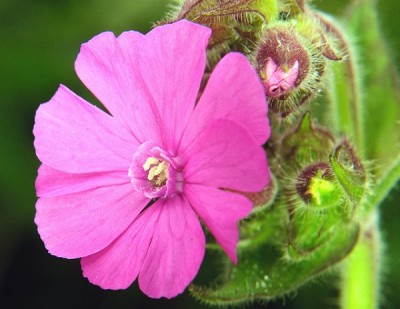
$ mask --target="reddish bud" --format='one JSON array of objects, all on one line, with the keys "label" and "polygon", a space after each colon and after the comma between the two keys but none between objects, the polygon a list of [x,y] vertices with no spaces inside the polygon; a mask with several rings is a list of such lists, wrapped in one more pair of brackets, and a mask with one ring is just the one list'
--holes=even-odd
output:
[{"label": "reddish bud", "polygon": [[264,39],[260,46],[256,56],[257,68],[264,82],[268,96],[274,98],[282,97],[292,89],[298,86],[304,79],[309,71],[310,63],[309,56],[305,48],[298,37],[293,27],[279,26],[267,30],[265,34]]}]

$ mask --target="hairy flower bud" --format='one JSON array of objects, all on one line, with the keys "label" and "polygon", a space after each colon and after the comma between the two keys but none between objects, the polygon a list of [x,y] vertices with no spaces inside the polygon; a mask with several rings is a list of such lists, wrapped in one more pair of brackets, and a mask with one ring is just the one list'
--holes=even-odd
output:
[{"label": "hairy flower bud", "polygon": [[289,217],[288,259],[301,259],[308,258],[314,251],[322,246],[328,245],[330,241],[338,230],[345,230],[357,223],[358,218],[356,214],[368,186],[366,172],[364,166],[351,145],[347,140],[338,141],[332,133],[324,128],[318,127],[312,124],[310,113],[306,113],[295,129],[277,142],[279,146],[276,153],[278,160],[272,165],[281,167],[276,174],[279,180],[280,188],[284,195]]},{"label": "hairy flower bud", "polygon": [[338,193],[338,188],[333,184],[334,176],[330,167],[326,162],[320,162],[306,167],[299,175],[296,180],[296,189],[298,194],[306,204],[311,205],[314,207],[322,207],[326,208],[332,206],[332,202],[336,203],[340,196]]},{"label": "hairy flower bud", "polygon": [[269,29],[264,33],[264,38],[259,47],[256,57],[257,68],[259,69],[260,76],[263,78],[267,93],[274,97],[279,97],[285,94],[275,95],[268,88],[272,85],[271,80],[276,78],[274,77],[282,72],[288,73],[291,78],[290,82],[292,87],[297,87],[304,79],[310,69],[310,57],[301,39],[296,33],[294,27],[289,27],[283,24]]},{"label": "hairy flower bud", "polygon": [[279,146],[279,153],[281,157],[285,162],[289,162],[291,167],[294,168],[303,166],[305,162],[326,161],[329,153],[333,148],[336,142],[332,133],[324,128],[313,125],[311,118],[310,113],[306,113],[294,130],[286,135],[282,140]]},{"label": "hairy flower bud", "polygon": [[318,86],[325,66],[325,61],[320,52],[314,43],[317,39],[319,35],[313,28],[309,28],[308,33],[303,33],[302,28],[296,22],[284,21],[272,23],[264,33],[257,50],[255,54],[255,65],[264,84],[266,93],[268,97],[270,109],[276,114],[281,117],[285,117],[298,109],[298,107],[307,101],[307,99]]},{"label": "hairy flower bud", "polygon": [[221,57],[229,51],[238,51],[250,55],[253,51],[254,47],[254,43],[259,41],[262,31],[266,24],[279,18],[279,1],[275,0],[193,0],[185,0],[177,9],[173,11],[167,19],[168,22],[184,19],[190,20],[208,27],[212,29],[212,35],[209,43],[208,54],[208,64],[211,70]]},{"label": "hairy flower bud", "polygon": [[299,174],[295,180],[296,192],[301,199],[294,203],[289,208],[290,222],[290,228],[288,252],[290,258],[295,259],[307,258],[313,251],[326,244],[328,244],[330,239],[334,236],[336,231],[349,224],[349,212],[353,211],[348,205],[339,184],[336,179],[331,167],[327,162],[318,162],[305,167]]}]

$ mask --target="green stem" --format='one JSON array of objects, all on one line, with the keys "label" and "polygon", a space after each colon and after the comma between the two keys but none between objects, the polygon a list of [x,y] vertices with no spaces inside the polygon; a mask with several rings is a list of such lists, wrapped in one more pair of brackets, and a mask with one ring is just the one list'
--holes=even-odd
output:
[{"label": "green stem", "polygon": [[376,211],[373,216],[372,222],[368,227],[361,235],[358,243],[351,254],[346,260],[343,265],[342,273],[341,300],[341,309],[373,309],[378,308],[379,300],[379,284],[380,262],[380,255],[381,247],[377,220],[378,216]]},{"label": "green stem", "polygon": [[393,159],[397,157],[400,151],[399,145],[400,135],[400,109],[399,100],[400,96],[398,84],[398,80],[393,59],[388,52],[382,33],[379,30],[379,24],[375,0],[353,0],[346,17],[346,25],[352,32],[357,39],[358,52],[357,56],[362,66],[362,75],[360,80],[363,95],[362,99],[363,133],[365,137],[364,143],[365,149],[364,157],[375,162],[378,169],[374,171],[376,176],[380,177],[382,171],[381,168],[385,168]]}]

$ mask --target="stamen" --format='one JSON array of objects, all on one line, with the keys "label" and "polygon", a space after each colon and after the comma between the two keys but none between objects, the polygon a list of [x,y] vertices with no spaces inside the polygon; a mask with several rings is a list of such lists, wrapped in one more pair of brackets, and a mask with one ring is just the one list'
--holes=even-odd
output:
[{"label": "stamen", "polygon": [[143,165],[143,170],[148,171],[148,175],[147,178],[153,185],[157,187],[161,187],[165,185],[168,179],[168,171],[169,163],[165,161],[153,157],[149,157]]},{"label": "stamen", "polygon": [[156,165],[161,161],[158,159],[153,157],[149,157],[143,165],[143,169],[146,171],[148,171],[152,166]]},{"label": "stamen", "polygon": [[128,175],[131,179],[131,182],[136,190],[143,193],[146,197],[153,199],[165,197],[183,191],[183,178],[180,158],[176,157],[159,147],[155,143],[148,141],[141,144],[133,156],[132,163],[128,171]]}]

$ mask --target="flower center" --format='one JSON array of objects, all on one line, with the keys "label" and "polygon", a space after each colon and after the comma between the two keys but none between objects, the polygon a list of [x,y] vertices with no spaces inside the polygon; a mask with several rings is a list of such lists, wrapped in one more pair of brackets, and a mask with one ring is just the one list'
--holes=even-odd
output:
[{"label": "flower center", "polygon": [[183,182],[182,170],[179,158],[157,146],[157,145],[152,142],[146,142],[139,146],[134,154],[128,174],[135,190],[142,192],[147,198],[157,198],[166,197],[179,192],[182,192]]},{"label": "flower center", "polygon": [[168,179],[168,171],[169,163],[163,160],[158,159],[154,157],[149,157],[143,165],[143,169],[148,172],[148,176],[147,178],[153,185],[157,187],[161,187],[165,185]]}]

